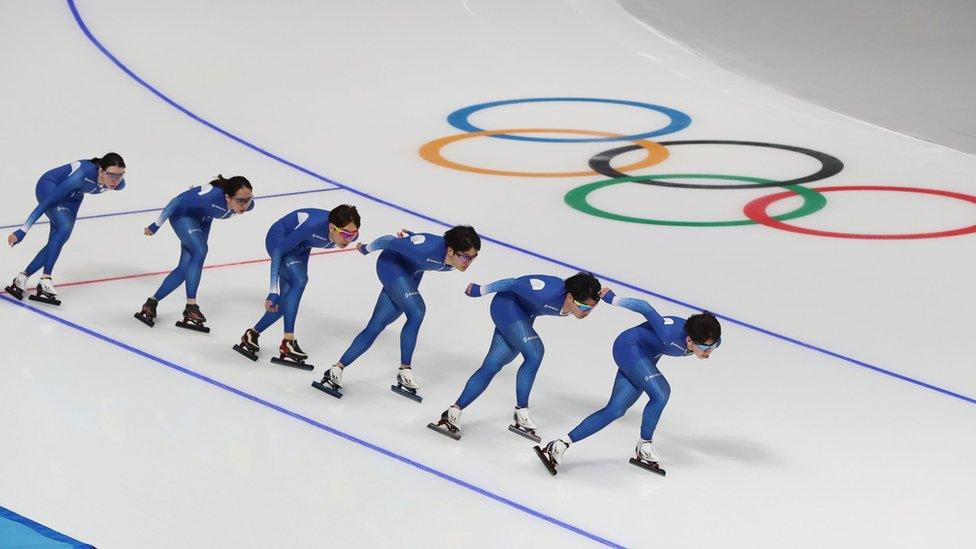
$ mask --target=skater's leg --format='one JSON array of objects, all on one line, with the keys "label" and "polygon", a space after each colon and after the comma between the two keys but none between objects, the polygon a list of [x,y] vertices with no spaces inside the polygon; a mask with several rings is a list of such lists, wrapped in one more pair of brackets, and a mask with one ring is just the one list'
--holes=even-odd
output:
[{"label": "skater's leg", "polygon": [[[29,277],[46,265],[48,245],[46,243],[29,264],[24,271]],[[50,194],[56,191],[56,184],[52,181],[42,179],[38,181],[35,190],[35,194],[39,203],[43,202]],[[57,216],[57,209],[58,203],[46,209],[44,213],[48,217],[50,224],[48,242],[53,238],[57,230],[54,223]]]},{"label": "skater's leg", "polygon": [[671,390],[668,382],[652,361],[648,359],[639,360],[632,368],[626,369],[625,373],[633,384],[637,386],[651,398],[644,409],[641,430],[641,439],[645,441],[652,440],[657,425],[664,409],[669,399]]},{"label": "skater's leg", "polygon": [[[49,226],[49,231],[48,242],[40,249],[32,260],[25,269],[24,272],[29,277],[44,267],[47,262],[47,253],[49,244],[55,236],[57,229],[52,222]],[[49,211],[53,211],[56,207],[56,206],[49,209]],[[54,214],[49,214],[49,220]]]},{"label": "skater's leg", "polygon": [[49,235],[47,243],[36,255],[24,271],[29,276],[44,268],[44,275],[50,275],[64,245],[71,235],[80,202],[74,201],[63,201],[50,207],[45,213],[49,220]]},{"label": "skater's leg", "polygon": [[282,300],[279,308],[283,307],[284,325],[284,337],[289,340],[294,338],[295,324],[298,310],[302,296],[308,281],[307,268],[307,262],[302,260],[298,255],[287,255],[283,260],[283,273],[287,277],[288,289],[282,289]]},{"label": "skater's leg", "polygon": [[637,401],[642,391],[632,383],[622,371],[618,369],[610,398],[606,406],[587,417],[568,434],[569,442],[578,442],[602,429],[617,419],[623,416],[627,410]]},{"label": "skater's leg", "polygon": [[[307,283],[307,266],[308,254],[289,254],[284,257],[282,262],[281,279],[281,298],[278,304],[284,318],[284,334],[282,343],[279,349],[282,359],[303,364],[308,359],[308,355],[299,346],[294,334],[294,326],[300,301]],[[306,369],[313,369],[310,365]]]},{"label": "skater's leg", "polygon": [[182,228],[180,232],[186,236],[180,238],[190,251],[191,255],[185,271],[185,284],[187,303],[195,303],[197,291],[200,281],[204,262],[208,253],[208,239],[210,222],[200,223],[191,218],[183,218],[177,222]]},{"label": "skater's leg", "polygon": [[523,355],[523,362],[518,369],[516,381],[516,397],[517,407],[522,408],[527,407],[530,393],[537,373],[543,359],[545,350],[542,341],[529,322],[517,322],[511,326],[510,330],[505,331],[507,341]]},{"label": "skater's leg", "polygon": [[466,407],[479,397],[488,386],[495,375],[518,355],[518,351],[507,342],[500,329],[495,328],[489,350],[481,366],[469,379],[455,405],[462,409]]},{"label": "skater's leg", "polygon": [[46,246],[46,258],[44,266],[43,275],[50,276],[64,246],[70,238],[81,201],[67,201],[55,206],[54,217],[49,216],[53,230]]},{"label": "skater's leg", "polygon": [[418,289],[417,281],[412,276],[405,276],[394,281],[388,289],[387,293],[397,306],[406,316],[406,321],[401,331],[400,337],[401,359],[401,365],[410,367],[421,325],[426,313],[426,305]]},{"label": "skater's leg", "polygon": [[181,251],[178,264],[165,278],[157,290],[152,297],[157,301],[160,301],[174,291],[178,286],[184,282],[186,269],[192,254],[186,245],[181,244]]},{"label": "skater's leg", "polygon": [[387,326],[398,318],[402,313],[388,294],[385,288],[381,290],[371,317],[367,325],[356,337],[340,359],[339,364],[343,366],[348,366],[373,345],[378,336]]}]

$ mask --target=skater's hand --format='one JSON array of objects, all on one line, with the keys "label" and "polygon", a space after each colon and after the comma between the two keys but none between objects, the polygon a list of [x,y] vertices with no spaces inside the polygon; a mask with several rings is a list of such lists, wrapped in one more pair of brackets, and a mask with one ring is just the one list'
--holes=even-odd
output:
[{"label": "skater's hand", "polygon": [[11,247],[22,241],[26,236],[25,230],[20,229],[16,229],[8,238],[8,243]]},{"label": "skater's hand", "polygon": [[607,303],[612,305],[615,294],[611,289],[605,287],[600,290],[599,294],[601,299]]},{"label": "skater's hand", "polygon": [[412,236],[416,233],[407,229],[406,229],[401,228],[396,234],[397,238],[403,238]]},{"label": "skater's hand", "polygon": [[365,243],[360,243],[356,245],[356,247],[359,252],[364,255],[368,255],[369,252]]},{"label": "skater's hand", "polygon": [[145,228],[144,233],[147,236],[152,236],[157,232],[159,227],[154,223]]},{"label": "skater's hand", "polygon": [[268,295],[265,303],[265,307],[266,311],[271,312],[278,312],[278,303],[279,295],[272,293]]},{"label": "skater's hand", "polygon": [[481,285],[473,283],[469,283],[465,290],[465,294],[471,297],[482,297],[481,289]]}]

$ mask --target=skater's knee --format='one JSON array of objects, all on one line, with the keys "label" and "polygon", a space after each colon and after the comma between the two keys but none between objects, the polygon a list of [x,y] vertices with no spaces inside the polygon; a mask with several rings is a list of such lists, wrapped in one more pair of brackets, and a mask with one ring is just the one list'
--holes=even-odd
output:
[{"label": "skater's knee", "polygon": [[188,264],[193,266],[198,267],[202,266],[206,258],[207,252],[207,248],[203,246],[203,248],[196,250],[188,260]]},{"label": "skater's knee", "polygon": [[405,312],[408,322],[420,322],[425,318],[426,312],[426,304],[421,300],[417,300],[420,302],[412,304],[406,308]]},{"label": "skater's knee", "polygon": [[648,391],[651,401],[662,406],[668,402],[671,392],[670,384],[662,376],[658,376],[649,383]]},{"label": "skater's knee", "polygon": [[610,405],[605,409],[605,413],[614,421],[624,416],[628,408],[618,405]]},{"label": "skater's knee", "polygon": [[523,355],[527,364],[533,364],[537,367],[542,361],[545,351],[544,346],[540,343],[529,346],[525,348]]},{"label": "skater's knee", "polygon": [[487,376],[489,379],[494,377],[502,368],[504,364],[497,362],[484,362],[475,375],[480,375]]},{"label": "skater's knee", "polygon": [[61,228],[56,231],[51,235],[50,242],[53,246],[59,247],[63,246],[65,242],[69,239],[72,231],[70,227]]},{"label": "skater's knee", "polygon": [[366,333],[370,333],[374,337],[384,330],[388,326],[398,318],[398,315],[376,315],[370,319],[364,331]]}]

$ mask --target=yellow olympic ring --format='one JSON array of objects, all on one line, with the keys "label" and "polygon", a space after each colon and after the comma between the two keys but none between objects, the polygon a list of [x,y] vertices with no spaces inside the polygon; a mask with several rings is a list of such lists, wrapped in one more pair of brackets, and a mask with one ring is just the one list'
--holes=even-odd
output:
[{"label": "yellow olympic ring", "polygon": [[[462,171],[492,175],[524,177],[580,177],[600,175],[593,171],[569,172],[528,172],[497,170],[462,164],[449,160],[440,153],[443,147],[454,142],[475,137],[519,133],[578,134],[606,137],[622,137],[622,134],[590,130],[559,129],[519,128],[517,129],[504,129],[467,132],[433,140],[423,145],[419,151],[420,156],[429,162],[440,166]],[[631,141],[647,151],[647,156],[638,162],[617,168],[624,173],[655,165],[665,160],[669,154],[667,148],[654,142],[642,139]]]}]

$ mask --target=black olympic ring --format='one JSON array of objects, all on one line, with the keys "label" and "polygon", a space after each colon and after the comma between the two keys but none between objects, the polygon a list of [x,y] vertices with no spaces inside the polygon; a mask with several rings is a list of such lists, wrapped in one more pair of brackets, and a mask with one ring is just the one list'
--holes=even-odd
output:
[{"label": "black olympic ring", "polygon": [[[789,180],[750,184],[729,184],[713,185],[690,183],[681,183],[651,179],[654,175],[649,175],[634,183],[679,188],[724,189],[759,188],[801,184],[818,181],[834,176],[843,170],[845,164],[839,159],[826,153],[810,149],[773,143],[726,140],[680,140],[678,141],[661,141],[656,143],[664,146],[702,144],[740,145],[778,149],[799,153],[816,159],[821,164],[821,168],[811,175]],[[610,178],[628,177],[629,175],[613,168],[610,163],[616,156],[642,148],[638,145],[630,145],[608,150],[595,155],[588,161],[591,169]]]}]

